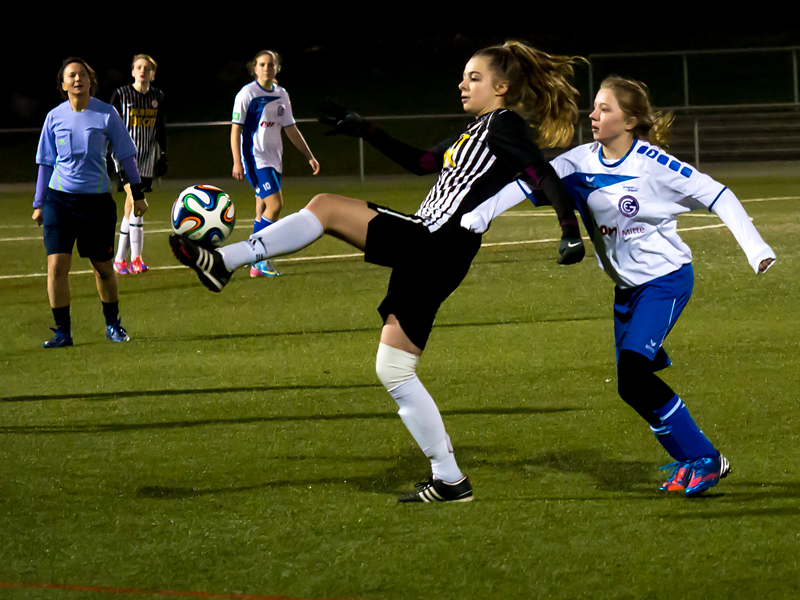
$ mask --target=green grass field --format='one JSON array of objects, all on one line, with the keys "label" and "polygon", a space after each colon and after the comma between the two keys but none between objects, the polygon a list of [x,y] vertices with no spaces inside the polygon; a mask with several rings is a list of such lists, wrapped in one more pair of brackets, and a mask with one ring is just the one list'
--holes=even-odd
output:
[{"label": "green grass field", "polygon": [[[0,225],[0,599],[51,599],[147,597],[354,599],[616,598],[795,598],[800,596],[800,424],[799,414],[800,176],[748,177],[734,170],[720,178],[738,194],[762,235],[775,248],[779,262],[764,276],[755,276],[733,238],[714,214],[690,213],[678,222],[695,255],[695,295],[666,344],[675,365],[663,377],[680,393],[705,433],[731,458],[733,473],[707,494],[691,500],[658,492],[660,466],[670,461],[645,424],[616,394],[611,304],[614,288],[592,257],[571,268],[555,265],[557,231],[552,213],[524,206],[495,221],[466,281],[442,308],[418,372],[443,413],[459,462],[474,482],[475,502],[463,505],[397,505],[397,496],[428,475],[428,465],[395,412],[395,404],[376,379],[374,364],[381,322],[375,309],[384,295],[389,271],[364,263],[349,246],[327,237],[299,254],[276,262],[285,274],[278,279],[252,279],[240,271],[220,295],[210,293],[171,257],[167,241],[170,202],[181,188],[169,183],[149,198],[144,255],[151,272],[120,278],[122,322],[133,338],[128,344],[108,343],[89,262],[75,256],[71,282],[74,348],[43,351],[52,321],[45,290],[45,255],[40,232],[30,221],[31,192],[3,192]],[[374,179],[365,187],[347,180],[291,179],[285,182],[286,215],[319,191],[341,192],[413,212],[431,183],[430,179]],[[222,183],[236,201],[240,220],[234,240],[247,237],[253,203],[250,188],[232,181]]]}]

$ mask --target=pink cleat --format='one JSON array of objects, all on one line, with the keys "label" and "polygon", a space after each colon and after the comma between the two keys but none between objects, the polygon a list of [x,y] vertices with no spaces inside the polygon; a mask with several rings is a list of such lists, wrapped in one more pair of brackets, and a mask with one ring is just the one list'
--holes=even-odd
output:
[{"label": "pink cleat", "polygon": [[141,257],[137,257],[131,261],[130,269],[130,273],[136,274],[145,273],[148,269],[147,265],[143,263]]}]

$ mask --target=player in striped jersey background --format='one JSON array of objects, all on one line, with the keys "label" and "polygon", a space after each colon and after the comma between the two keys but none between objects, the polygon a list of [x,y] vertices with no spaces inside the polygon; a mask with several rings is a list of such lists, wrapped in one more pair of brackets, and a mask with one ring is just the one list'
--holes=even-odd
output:
[{"label": "player in striped jersey background", "polygon": [[[116,108],[137,148],[137,163],[145,191],[152,191],[152,179],[163,175],[166,171],[166,134],[163,103],[165,93],[151,85],[156,73],[157,62],[147,54],[139,54],[134,57],[131,67],[134,82],[116,89],[110,103]],[[148,269],[142,259],[143,239],[143,217],[131,216],[133,201],[128,177],[119,163],[114,161],[121,186],[126,192],[125,213],[120,225],[120,234],[114,268],[118,274],[144,273]],[[129,254],[131,258],[130,264],[126,263]]]}]

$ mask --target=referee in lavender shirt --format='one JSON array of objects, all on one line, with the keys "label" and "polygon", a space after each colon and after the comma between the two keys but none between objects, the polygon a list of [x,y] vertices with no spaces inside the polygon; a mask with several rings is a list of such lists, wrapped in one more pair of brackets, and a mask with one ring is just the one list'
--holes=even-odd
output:
[{"label": "referee in lavender shirt", "polygon": [[114,246],[116,226],[116,205],[109,191],[109,179],[106,166],[106,153],[110,146],[116,158],[123,166],[131,181],[135,215],[143,215],[147,207],[136,162],[136,148],[119,115],[113,107],[92,97],[98,87],[95,73],[83,59],[71,57],[64,61],[58,73],[58,88],[66,100],[46,116],[35,159],[39,167],[32,219],[43,227],[48,269],[47,287],[50,304],[55,321],[54,337],[43,344],[46,349],[73,346],[70,315],[70,287],[68,277],[73,249],[77,242],[79,255],[91,259],[106,325],[106,337],[116,343],[130,340],[119,316],[117,277],[113,268]]}]

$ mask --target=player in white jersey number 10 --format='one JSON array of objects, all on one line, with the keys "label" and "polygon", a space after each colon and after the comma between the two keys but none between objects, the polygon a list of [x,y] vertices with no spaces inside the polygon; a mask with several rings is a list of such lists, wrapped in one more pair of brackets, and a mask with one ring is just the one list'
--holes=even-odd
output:
[{"label": "player in white jersey number 10", "polygon": [[[280,56],[272,50],[261,50],[247,66],[255,80],[244,86],[237,95],[234,102],[230,143],[233,160],[232,176],[238,180],[246,179],[255,190],[256,204],[253,234],[257,233],[278,220],[283,205],[282,186],[282,131],[308,161],[314,175],[319,174],[320,166],[296,125],[288,92],[279,86],[276,78],[280,68]],[[251,264],[251,277],[274,276],[280,275],[268,259]]]}]

